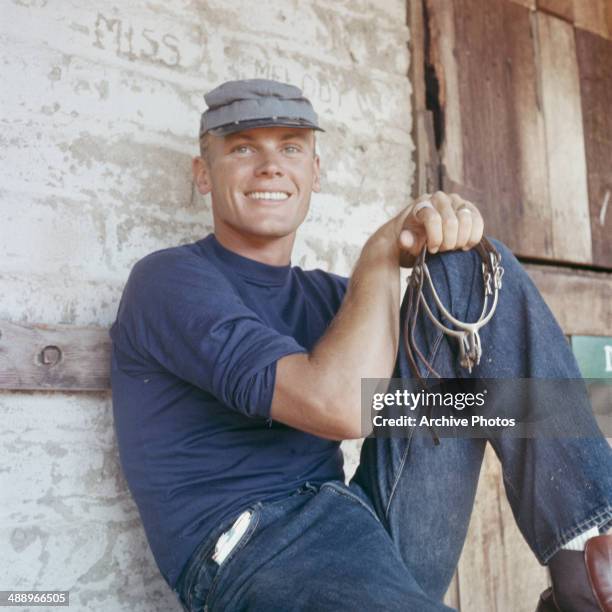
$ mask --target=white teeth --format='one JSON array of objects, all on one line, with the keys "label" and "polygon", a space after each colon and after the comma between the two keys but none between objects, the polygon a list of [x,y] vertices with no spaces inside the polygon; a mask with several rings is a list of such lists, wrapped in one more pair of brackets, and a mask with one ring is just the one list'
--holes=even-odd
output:
[{"label": "white teeth", "polygon": [[290,196],[286,193],[282,192],[250,192],[245,195],[251,198],[261,200],[285,200]]}]

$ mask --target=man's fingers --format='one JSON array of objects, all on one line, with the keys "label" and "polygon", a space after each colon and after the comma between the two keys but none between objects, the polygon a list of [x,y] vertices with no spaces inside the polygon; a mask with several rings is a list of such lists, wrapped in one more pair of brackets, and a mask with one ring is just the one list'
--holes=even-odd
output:
[{"label": "man's fingers", "polygon": [[457,240],[455,248],[461,248],[466,249],[470,240],[474,215],[473,206],[458,195],[453,193],[449,196],[451,200],[454,211],[458,221],[458,225]]},{"label": "man's fingers", "polygon": [[472,228],[470,238],[466,250],[475,246],[480,242],[483,236],[484,228],[484,221],[482,217],[479,212],[474,216],[472,223]]},{"label": "man's fingers", "polygon": [[[484,229],[484,221],[477,207],[470,202],[464,201],[463,205],[469,208],[471,212],[471,226],[469,238],[462,250],[469,250],[478,244],[482,240]],[[458,214],[462,214],[460,210]],[[467,213],[464,213],[467,218]]]},{"label": "man's fingers", "polygon": [[484,223],[480,213],[475,205],[465,200],[457,194],[447,194],[441,191],[431,194],[423,194],[411,205],[405,209],[400,218],[401,230],[399,241],[401,248],[415,254],[419,252],[425,244],[431,253],[462,248],[466,251],[479,243],[483,235]]},{"label": "man's fingers", "polygon": [[454,249],[456,245],[459,225],[456,213],[454,211],[451,198],[445,192],[439,191],[433,195],[432,199],[435,206],[441,217],[442,239],[440,246],[440,250],[444,251]]},{"label": "man's fingers", "polygon": [[[443,238],[442,217],[436,208],[432,198],[417,204],[413,210],[413,216],[423,225],[424,231],[424,242],[431,253],[437,252],[441,246]],[[430,206],[418,206],[425,203]]]}]

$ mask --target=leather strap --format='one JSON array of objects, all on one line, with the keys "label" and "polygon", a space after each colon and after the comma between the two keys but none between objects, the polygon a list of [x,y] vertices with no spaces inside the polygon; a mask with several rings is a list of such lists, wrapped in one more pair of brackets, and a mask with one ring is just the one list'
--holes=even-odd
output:
[{"label": "leather strap", "polygon": [[[501,265],[501,256],[493,244],[484,235],[479,244],[475,247],[482,260],[484,291],[483,309],[479,321],[472,323],[465,323],[452,316],[441,302],[436,292],[426,264],[427,249],[426,244],[418,257],[409,280],[408,295],[408,304],[402,329],[406,355],[411,369],[423,387],[428,388],[421,374],[416,358],[423,364],[426,370],[426,376],[441,377],[425,357],[417,345],[414,334],[421,304],[426,314],[438,328],[448,335],[456,338],[460,344],[460,365],[471,371],[473,366],[479,363],[482,350],[478,330],[491,319],[496,309],[499,291],[502,285],[501,281],[504,271]],[[450,328],[436,319],[424,296],[423,287],[426,279],[429,283],[432,295],[444,317],[452,323],[455,328]],[[435,444],[439,445],[439,439],[435,432],[434,427],[429,427]],[[487,313],[488,297],[493,295],[493,304]],[[428,406],[428,417],[431,417],[432,406]]]}]

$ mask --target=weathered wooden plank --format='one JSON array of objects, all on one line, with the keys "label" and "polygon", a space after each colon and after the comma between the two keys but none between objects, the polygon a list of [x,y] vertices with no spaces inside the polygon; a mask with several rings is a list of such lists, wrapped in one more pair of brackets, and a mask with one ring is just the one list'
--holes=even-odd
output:
[{"label": "weathered wooden plank", "polygon": [[582,29],[593,32],[604,38],[612,38],[612,2],[609,0],[537,0],[537,7],[540,11],[549,13],[564,20],[574,24],[576,28]]},{"label": "weathered wooden plank", "polygon": [[415,162],[415,177],[412,195],[416,197],[424,193],[432,193],[436,191],[440,188],[439,181],[439,159],[437,150],[435,146],[435,141],[432,112],[428,111],[415,112],[413,122],[413,136],[416,147]]},{"label": "weathered wooden plank", "polygon": [[428,62],[432,67],[438,82],[438,103],[443,113],[442,117],[444,122],[441,158],[449,174],[456,183],[464,184],[463,167],[463,152],[462,119],[464,115],[459,93],[460,81],[464,76],[459,77],[459,66],[456,58],[459,42],[455,38],[454,12],[456,8],[455,4],[444,0],[426,0],[427,14],[427,27],[429,31],[429,51]]},{"label": "weathered wooden plank", "polygon": [[[476,203],[483,209],[488,225],[492,232],[499,235],[502,227],[506,226],[505,240],[515,249],[517,235],[514,231],[515,223],[509,223],[508,215],[517,208],[516,204],[519,199],[516,182],[517,154],[516,140],[512,137],[513,133],[506,75],[504,23],[505,9],[510,6],[521,9],[518,5],[512,5],[504,0],[494,0],[484,3],[473,0],[463,0],[453,3],[455,9],[454,20],[458,71],[461,76],[459,83],[459,92],[462,114],[463,181],[456,180],[467,188],[483,191],[485,200]],[[444,158],[449,175],[453,178]]]},{"label": "weathered wooden plank", "polygon": [[529,275],[536,285],[564,331],[568,335],[592,335],[596,336],[609,335],[612,328],[612,274],[595,272],[570,270],[554,267],[530,264],[525,266]]},{"label": "weathered wooden plank", "polygon": [[412,85],[412,89],[413,111],[422,111],[426,109],[426,99],[424,65],[425,67],[425,46],[423,14],[424,7],[421,1],[417,0],[408,0],[407,7],[407,14],[410,33],[410,78]]},{"label": "weathered wooden plank", "polygon": [[438,190],[437,179],[438,155],[435,143],[432,112],[427,109],[426,94],[425,59],[425,35],[423,18],[424,4],[419,0],[409,0],[408,5],[408,17],[411,36],[410,49],[411,53],[410,78],[412,85],[413,129],[412,133],[415,146],[415,178],[413,186],[413,196],[417,197],[424,193]]},{"label": "weathered wooden plank", "polygon": [[[552,214],[548,192],[547,166],[542,162],[546,156],[544,123],[538,96],[536,58],[533,42],[532,11],[518,4],[501,0],[492,0],[484,4],[475,0],[463,0],[453,3],[431,4],[434,18],[437,10],[448,13],[452,4],[455,46],[452,71],[462,75],[458,82],[461,117],[458,126],[444,106],[444,126],[445,142],[442,156],[444,167],[444,188],[457,191],[469,198],[469,194],[482,194],[480,200],[475,200],[482,210],[490,232],[503,237],[515,252],[524,256],[550,257],[552,253]],[[447,67],[443,60],[436,72],[446,73]],[[457,170],[457,159],[462,163],[462,171]],[[437,43],[432,34],[432,47]]]},{"label": "weathered wooden plank", "polygon": [[[21,324],[0,320],[0,389],[84,391],[108,390],[110,386],[110,360],[111,344],[107,329],[64,325]],[[529,264],[525,267],[567,335],[609,335],[612,328],[612,274],[569,270],[547,266]],[[583,316],[588,306],[589,317]]]},{"label": "weathered wooden plank", "polygon": [[580,87],[574,37],[574,28],[569,24],[557,18],[537,12],[538,41],[540,53],[540,77],[545,124],[550,199],[553,211],[552,228],[554,258],[560,262],[592,262],[592,252],[585,151],[580,96]]},{"label": "weathered wooden plank", "polygon": [[526,15],[524,9],[508,7],[505,30],[507,39],[506,55],[509,73],[511,114],[518,151],[518,171],[516,177],[520,198],[516,213],[512,215],[512,222],[519,222],[520,233],[512,247],[517,254],[526,256],[531,255],[548,258],[553,257],[552,236],[552,210],[548,185],[548,171],[546,163],[546,144],[545,127],[539,90],[536,48],[534,44],[535,13]]},{"label": "weathered wooden plank", "polygon": [[576,47],[581,89],[586,158],[587,162],[589,202],[593,263],[612,269],[612,114],[609,109],[612,98],[612,42],[588,32],[576,30]]},{"label": "weathered wooden plank", "polygon": [[587,30],[605,38],[610,38],[612,33],[609,29],[608,18],[608,11],[612,9],[612,4],[607,0],[574,0],[573,6],[574,12],[574,24],[576,28]]},{"label": "weathered wooden plank", "polygon": [[110,386],[109,366],[110,362],[110,340],[107,329],[89,327],[29,325],[0,321],[0,388],[19,390],[55,390],[88,391],[107,390]]},{"label": "weathered wooden plank", "polygon": [[510,1],[530,9],[531,10],[535,10],[536,8],[536,0],[510,0]]},{"label": "weathered wooden plank", "polygon": [[458,568],[458,578],[461,610],[474,611],[486,610],[492,612],[531,612],[535,609],[539,595],[548,585],[547,571],[536,560],[517,527],[504,492],[499,462],[491,446],[487,445],[473,512],[467,537]]},{"label": "weathered wooden plank", "polygon": [[[550,13],[567,21],[573,23],[574,19],[574,0],[537,0],[537,7],[539,11],[544,11]],[[583,2],[586,0],[578,0]],[[592,0],[587,0],[585,1],[589,2]]]}]

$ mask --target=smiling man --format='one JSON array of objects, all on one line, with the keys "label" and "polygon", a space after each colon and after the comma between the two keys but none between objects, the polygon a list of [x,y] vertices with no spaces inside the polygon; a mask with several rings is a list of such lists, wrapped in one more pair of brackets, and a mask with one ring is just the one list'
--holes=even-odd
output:
[{"label": "smiling man", "polygon": [[[344,483],[340,440],[361,437],[361,379],[411,375],[400,341],[400,267],[413,264],[423,248],[443,254],[428,262],[439,293],[457,316],[470,321],[479,307],[481,258],[471,249],[481,240],[484,225],[476,207],[455,194],[425,194],[378,228],[366,242],[349,279],[321,270],[306,271],[290,264],[296,233],[307,215],[312,192],[320,190],[320,164],[315,145],[317,116],[298,88],[271,80],[228,81],[208,94],[200,129],[201,156],[193,160],[193,178],[201,194],[211,194],[214,233],[196,242],[155,252],[138,261],[130,274],[111,333],[113,406],[122,465],[158,566],[186,610],[323,611],[386,610],[423,612],[449,610],[441,602],[456,565],[467,530],[486,439],[446,439],[437,447],[428,437],[370,438],[364,443],[359,469],[349,485]],[[562,548],[612,523],[612,462],[606,440],[597,432],[582,442],[491,439],[503,464],[511,504],[522,532],[542,564],[558,559],[556,600],[593,604],[583,559]],[[487,332],[488,359],[472,375],[494,377],[576,377],[577,369],[560,329],[513,255],[497,241],[506,270],[504,297]],[[446,377],[458,376],[455,345],[423,319],[415,330],[430,359]],[[550,483],[549,471],[565,473],[565,489]],[[567,588],[565,576],[579,568],[581,581]],[[589,410],[576,406],[576,418],[591,423]],[[510,317],[513,324],[511,339],[505,326]]]},{"label": "smiling man", "polygon": [[[203,156],[195,159],[193,165],[195,183],[202,194],[210,193],[213,201],[213,219],[217,240],[231,250],[274,264],[289,262],[296,231],[307,215],[312,191],[320,191],[319,172],[319,158],[315,152],[315,139],[313,129],[277,126],[253,128],[218,137],[205,133],[202,137]],[[269,166],[262,169],[262,157],[266,159]]]}]

